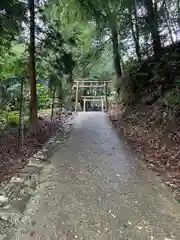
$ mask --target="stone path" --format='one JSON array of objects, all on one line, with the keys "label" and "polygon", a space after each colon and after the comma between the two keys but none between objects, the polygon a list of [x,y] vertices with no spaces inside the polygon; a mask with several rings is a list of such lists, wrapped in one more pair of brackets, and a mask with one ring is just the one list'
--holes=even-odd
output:
[{"label": "stone path", "polygon": [[40,176],[38,187],[30,201],[24,216],[18,226],[16,234],[11,237],[11,240],[28,240],[32,239],[59,240],[71,240],[75,239],[84,240],[156,240],[165,240],[180,239],[180,205],[173,199],[172,195],[161,182],[158,178],[155,173],[149,172],[140,161],[131,155],[123,140],[119,139],[118,135],[114,131],[105,114],[96,112],[98,113],[82,113],[77,116],[71,133],[68,139],[63,144],[59,142],[59,149],[55,152],[50,165],[44,168]]}]

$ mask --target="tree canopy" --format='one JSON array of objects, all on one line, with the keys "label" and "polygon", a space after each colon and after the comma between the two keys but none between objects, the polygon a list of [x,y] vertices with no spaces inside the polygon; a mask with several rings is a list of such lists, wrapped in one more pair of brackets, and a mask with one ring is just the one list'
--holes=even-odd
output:
[{"label": "tree canopy", "polygon": [[[158,61],[161,58],[164,47],[179,41],[180,17],[180,4],[179,0],[175,0],[171,1],[167,0],[123,0],[119,1],[115,0],[76,0],[49,0],[45,1],[35,0],[22,1],[18,0],[11,0],[7,1],[3,0],[0,4],[0,25],[1,29],[0,44],[1,53],[0,56],[0,79],[2,84],[5,84],[5,80],[13,76],[25,76],[29,81],[31,101],[31,108],[30,113],[33,118],[37,118],[37,95],[37,84],[49,87],[49,92],[54,91],[62,103],[65,94],[62,93],[72,94],[72,86],[74,79],[85,77],[97,79],[104,79],[115,75],[118,82],[126,68],[125,63],[132,59],[141,62],[150,57],[152,57]],[[19,49],[19,52],[14,49]]]}]

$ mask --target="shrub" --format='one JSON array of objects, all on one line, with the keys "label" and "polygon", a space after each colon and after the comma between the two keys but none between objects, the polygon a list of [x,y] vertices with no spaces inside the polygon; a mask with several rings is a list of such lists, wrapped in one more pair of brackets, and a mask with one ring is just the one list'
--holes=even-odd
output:
[{"label": "shrub", "polygon": [[[6,118],[2,115],[0,115],[0,130],[4,130],[6,127],[7,123]],[[1,113],[0,112],[0,114],[1,114]]]},{"label": "shrub", "polygon": [[19,122],[19,115],[17,114],[13,114],[15,115],[10,114],[8,118],[8,123],[11,127],[15,127],[18,126]]}]

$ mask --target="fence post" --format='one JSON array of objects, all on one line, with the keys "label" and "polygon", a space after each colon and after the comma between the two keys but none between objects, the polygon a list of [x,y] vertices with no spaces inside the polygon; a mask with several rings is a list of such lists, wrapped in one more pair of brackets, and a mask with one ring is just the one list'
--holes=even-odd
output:
[{"label": "fence post", "polygon": [[77,80],[76,87],[76,97],[75,108],[75,112],[77,112],[78,100],[78,96],[79,86],[79,82]]},{"label": "fence post", "polygon": [[21,86],[20,101],[19,117],[18,135],[18,148],[20,148],[20,139],[21,141],[21,146],[23,149],[23,137],[24,139],[23,133],[24,127],[23,123],[24,125],[23,120],[23,102],[24,98],[23,94],[24,88],[24,77],[21,77]]}]

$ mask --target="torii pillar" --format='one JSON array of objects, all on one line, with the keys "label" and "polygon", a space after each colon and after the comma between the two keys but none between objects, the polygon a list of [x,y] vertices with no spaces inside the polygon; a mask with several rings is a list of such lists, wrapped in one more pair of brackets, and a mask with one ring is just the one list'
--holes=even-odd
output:
[{"label": "torii pillar", "polygon": [[83,110],[85,113],[86,109],[86,98],[84,98],[84,103]]}]

